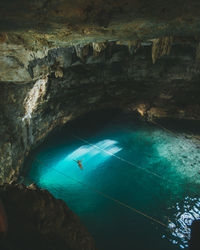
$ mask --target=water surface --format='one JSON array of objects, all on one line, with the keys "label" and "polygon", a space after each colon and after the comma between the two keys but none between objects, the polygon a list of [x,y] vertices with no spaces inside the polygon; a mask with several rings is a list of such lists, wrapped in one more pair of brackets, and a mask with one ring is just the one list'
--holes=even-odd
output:
[{"label": "water surface", "polygon": [[[200,146],[198,142],[186,137],[181,133],[171,133],[153,125],[142,122],[125,115],[116,115],[116,113],[109,113],[106,118],[101,112],[99,115],[91,115],[72,123],[61,130],[55,132],[45,140],[45,142],[36,149],[26,163],[30,170],[26,177],[26,183],[36,182],[41,188],[46,188],[57,198],[63,199],[72,210],[77,213],[95,239],[99,250],[129,250],[133,249],[140,250],[188,249],[188,240],[190,236],[190,225],[193,220],[200,218],[200,198],[199,194],[200,182]],[[80,169],[74,160],[82,160],[83,170]],[[140,212],[153,218],[142,216]],[[139,211],[139,213],[130,209],[130,207]]]}]

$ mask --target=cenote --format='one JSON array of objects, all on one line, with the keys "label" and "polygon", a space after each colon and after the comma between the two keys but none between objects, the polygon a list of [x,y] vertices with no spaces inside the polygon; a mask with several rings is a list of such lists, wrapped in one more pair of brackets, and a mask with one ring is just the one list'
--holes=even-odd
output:
[{"label": "cenote", "polygon": [[[156,250],[188,248],[188,241],[190,237],[190,226],[193,220],[200,218],[200,199],[198,193],[200,186],[200,176],[199,172],[200,160],[200,143],[178,129],[173,133],[158,126],[142,121],[128,114],[122,114],[117,111],[103,111],[86,115],[68,124],[64,128],[54,131],[38,148],[34,150],[26,161],[25,168],[29,170],[25,177],[25,184],[36,183],[39,187],[47,189],[57,198],[64,200],[67,204],[80,218],[94,237],[98,250],[119,250],[142,249]],[[81,170],[75,160],[82,160],[83,170]]]}]

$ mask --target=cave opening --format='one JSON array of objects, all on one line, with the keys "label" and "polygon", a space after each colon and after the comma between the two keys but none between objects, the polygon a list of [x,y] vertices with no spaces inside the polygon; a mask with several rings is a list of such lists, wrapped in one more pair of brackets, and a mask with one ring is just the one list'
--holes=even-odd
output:
[{"label": "cave opening", "polygon": [[[89,113],[52,132],[36,149],[31,152],[25,163],[24,183],[28,185],[33,182],[42,188],[49,190],[56,198],[63,199],[72,210],[78,214],[81,220],[87,227],[95,239],[98,249],[129,249],[133,247],[137,249],[173,249],[188,248],[188,242],[190,238],[190,226],[193,220],[200,218],[200,201],[198,194],[200,183],[199,165],[200,161],[200,143],[194,136],[190,136],[191,129],[198,134],[198,126],[187,122],[183,123],[163,119],[159,126],[140,120],[137,114],[124,113],[118,110],[103,110]],[[78,168],[77,160],[81,160],[83,169]]]}]

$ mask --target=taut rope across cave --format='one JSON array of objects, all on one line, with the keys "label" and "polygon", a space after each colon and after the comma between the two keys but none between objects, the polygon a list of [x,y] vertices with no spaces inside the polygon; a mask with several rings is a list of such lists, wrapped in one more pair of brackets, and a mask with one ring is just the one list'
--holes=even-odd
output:
[{"label": "taut rope across cave", "polygon": [[[134,207],[127,204],[107,194],[96,189],[95,189],[87,184],[80,181],[68,175],[63,173],[64,172],[59,171],[53,167],[52,169],[58,173],[66,177],[71,179],[75,182],[87,187],[89,189],[93,192],[94,192],[105,198],[110,200],[122,206],[127,208],[136,213],[141,215],[146,218],[164,227],[167,228],[168,231],[169,229],[168,225],[167,225],[155,218],[146,214],[143,212],[135,208]],[[38,160],[35,161],[37,161],[43,164],[43,162]]]},{"label": "taut rope across cave", "polygon": [[125,162],[131,166],[134,167],[144,170],[144,171],[157,177],[158,178],[163,179],[163,177],[155,173],[154,172],[147,169],[145,169],[137,165],[136,165],[129,161],[123,158],[113,154],[104,149],[102,149],[102,148],[95,145],[84,139],[79,136],[73,134],[74,137],[95,148],[97,148],[101,150],[101,151],[114,157],[121,161]]},{"label": "taut rope across cave", "polygon": [[[185,186],[185,183],[177,182],[170,181],[170,180],[165,178],[150,170],[144,168],[138,165],[134,164],[131,162],[121,157],[115,155],[102,148],[97,146],[86,140],[86,139],[74,134],[72,131],[72,135],[79,140],[80,140],[85,143],[86,143],[91,146],[98,149],[107,154],[110,155],[115,158],[126,163],[131,167],[137,168],[162,180],[169,183],[176,184],[180,185]],[[179,136],[174,132],[169,129],[168,129],[154,121],[149,122],[158,127],[159,127],[168,133],[171,134],[177,138],[179,138]]]},{"label": "taut rope across cave", "polygon": [[100,191],[78,180],[77,180],[74,178],[59,171],[54,168],[53,169],[64,176],[69,178],[73,180],[73,181],[81,184],[82,185],[87,186],[91,191],[91,188],[93,192],[97,193],[105,198],[110,200],[123,206],[137,213],[138,214],[143,215],[141,216],[145,217],[150,220],[157,223],[158,224],[168,229],[169,229],[167,225],[157,219],[154,218],[133,207],[111,196],[106,194],[106,193]]},{"label": "taut rope across cave", "polygon": [[[93,192],[97,193],[97,194],[122,206],[127,208],[136,213],[141,215],[146,218],[164,227],[168,230],[170,230],[168,226],[169,225],[167,225],[159,220],[151,216],[146,214],[130,205],[127,204],[105,193],[93,188],[93,187],[74,178],[52,167],[56,172],[68,178],[69,178],[75,182],[87,187],[87,188]],[[105,153],[110,155],[113,157],[117,158],[117,159],[126,163],[131,167],[135,167],[148,173],[158,178],[168,182],[171,183],[179,184],[180,185],[184,185],[184,183],[178,183],[170,181],[167,179],[155,173],[154,172],[137,165],[136,165],[129,161],[121,157],[117,156],[98,146],[91,143],[85,139],[72,133],[73,136],[79,140],[91,146],[100,150]],[[161,127],[169,133],[170,133],[178,137],[175,133],[167,129],[162,126],[159,127]],[[41,164],[45,164],[47,163],[37,160],[36,161],[43,163]],[[154,124],[154,125],[159,126],[159,124],[155,123]]]},{"label": "taut rope across cave", "polygon": [[113,157],[117,158],[117,159],[126,163],[133,167],[135,167],[143,170],[144,171],[157,177],[157,178],[164,179],[164,178],[157,174],[152,171],[145,169],[137,165],[136,165],[129,161],[121,157],[115,155],[111,153],[106,150],[102,149],[102,148],[95,145],[86,140],[79,136],[73,134],[74,137],[84,142],[84,143],[88,143],[87,144],[92,146],[93,147],[98,149],[107,154],[111,155]]},{"label": "taut rope across cave", "polygon": [[148,173],[149,174],[150,174],[156,177],[169,183],[171,183],[181,185],[185,185],[185,183],[175,182],[169,180],[165,178],[150,170],[144,168],[135,164],[134,164],[131,162],[121,157],[115,155],[111,153],[106,150],[102,149],[102,148],[95,145],[91,143],[85,139],[83,139],[83,138],[72,133],[73,136],[78,139],[89,145],[91,145],[91,146],[100,150],[105,153],[110,155],[115,158],[117,158],[117,159],[126,163],[131,167],[137,168]]}]

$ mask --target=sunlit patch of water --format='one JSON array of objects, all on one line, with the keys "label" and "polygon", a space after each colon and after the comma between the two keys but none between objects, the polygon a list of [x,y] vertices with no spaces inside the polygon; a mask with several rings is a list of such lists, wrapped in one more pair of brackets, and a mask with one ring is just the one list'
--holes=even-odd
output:
[{"label": "sunlit patch of water", "polygon": [[[106,139],[92,145],[83,145],[72,152],[67,154],[66,151],[66,156],[62,159],[55,162],[51,163],[51,161],[45,163],[48,165],[48,169],[44,169],[43,173],[40,173],[40,180],[39,178],[40,185],[44,184],[47,185],[49,179],[49,183],[51,183],[52,179],[55,179],[55,171],[66,173],[70,173],[70,176],[75,177],[79,177],[80,181],[87,179],[91,172],[96,171],[94,170],[98,168],[102,166],[101,165],[115,154],[123,149],[117,146],[118,142],[114,140]],[[81,171],[76,162],[75,161],[81,159],[84,171]],[[61,184],[60,177],[56,180]],[[55,184],[56,179],[53,183]]]}]

